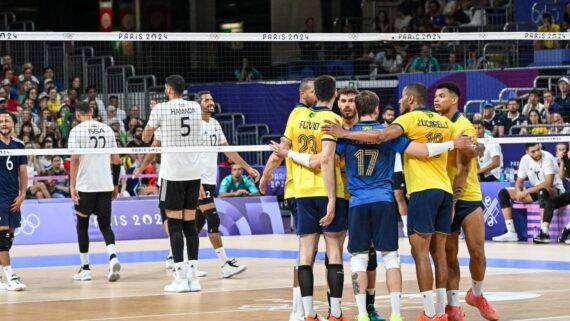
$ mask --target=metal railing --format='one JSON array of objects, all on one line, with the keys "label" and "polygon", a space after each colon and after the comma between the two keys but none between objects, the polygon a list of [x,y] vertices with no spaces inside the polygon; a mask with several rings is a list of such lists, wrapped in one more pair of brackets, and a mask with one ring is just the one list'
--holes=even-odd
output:
[{"label": "metal railing", "polygon": [[236,134],[235,136],[236,128],[240,125],[245,125],[245,115],[242,113],[221,113],[216,115],[215,114],[215,119],[219,122],[226,136],[228,142],[232,144],[237,144]]},{"label": "metal railing", "polygon": [[[119,65],[115,66],[110,66],[106,68],[105,73],[105,92],[109,95],[112,93],[116,94],[121,93],[125,94],[127,86],[127,78],[135,75],[135,71],[134,66],[130,65]],[[126,111],[128,106],[123,98],[121,99],[119,108]]]},{"label": "metal railing", "polygon": [[[554,91],[555,95],[558,91],[558,86],[557,86],[559,78],[564,77],[561,75],[544,75],[540,76],[536,76],[533,82],[533,87],[537,88],[539,86],[539,82],[542,80],[546,80],[547,82],[547,89]],[[553,79],[554,80],[556,81],[554,83]]]},{"label": "metal railing", "polygon": [[149,88],[156,87],[156,79],[154,75],[142,75],[138,76],[133,76],[127,77],[126,83],[125,98],[124,98],[126,106],[130,106],[136,104],[139,108],[141,117],[147,118],[150,113],[150,99]]},{"label": "metal railing", "polygon": [[[534,90],[546,90],[546,88],[523,87],[519,88],[514,88],[506,87],[508,88],[504,88],[500,91],[498,100],[501,101],[505,101],[511,98],[515,98],[520,96],[518,92],[528,92]],[[515,97],[511,97],[503,98],[504,94],[509,92],[514,92]]]},{"label": "metal railing", "polygon": [[557,124],[532,124],[514,125],[510,127],[509,131],[509,135],[514,135],[512,130],[517,130],[539,128],[547,128],[549,134],[551,128],[557,128],[561,129],[568,128],[570,127],[570,124],[564,123],[566,124],[561,125]]},{"label": "metal railing", "polygon": [[104,96],[104,102],[108,101],[108,92],[107,77],[106,72],[108,67],[114,66],[114,60],[113,56],[96,56],[87,58],[84,62],[85,67],[83,68],[86,72],[85,77],[85,85],[94,85],[98,90],[98,92]]},{"label": "metal railing", "polygon": [[81,79],[82,91],[87,85],[87,73],[85,61],[90,57],[93,57],[95,54],[94,48],[89,46],[82,47],[75,47],[71,48],[71,53],[67,57],[68,63],[64,65],[68,65],[66,79],[77,76]]},{"label": "metal railing", "polygon": [[[238,145],[257,145],[259,142],[261,137],[270,133],[269,126],[266,124],[247,124],[243,125],[239,125],[236,129],[235,133],[236,139]],[[263,157],[262,152],[244,152],[240,155],[250,164],[263,164]]]},{"label": "metal railing", "polygon": [[[488,101],[495,104],[498,104],[502,101],[498,100],[468,100],[464,105],[464,109],[463,109],[465,114],[471,114],[478,113],[482,114],[483,113],[483,109],[484,103]],[[471,112],[470,105],[474,105],[478,106],[478,108],[475,112]]]},{"label": "metal railing", "polygon": [[0,31],[9,31],[9,27],[12,22],[16,21],[16,16],[14,12],[0,12]]},{"label": "metal railing", "polygon": [[516,45],[507,43],[486,43],[483,48],[483,56],[485,59],[485,69],[489,69],[506,68],[516,66],[519,64],[518,57],[516,50]]},{"label": "metal railing", "polygon": [[28,20],[23,20],[19,21],[17,20],[10,23],[9,24],[8,29],[11,31],[35,31],[35,25],[34,21]]}]

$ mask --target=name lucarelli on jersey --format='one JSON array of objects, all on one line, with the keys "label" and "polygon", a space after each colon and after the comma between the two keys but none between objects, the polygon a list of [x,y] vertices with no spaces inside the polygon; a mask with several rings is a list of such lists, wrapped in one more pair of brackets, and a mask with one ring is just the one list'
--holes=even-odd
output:
[{"label": "name lucarelli on jersey", "polygon": [[299,124],[299,128],[302,129],[315,130],[319,130],[320,126],[320,123],[316,122],[304,121],[300,121]]},{"label": "name lucarelli on jersey", "polygon": [[449,128],[449,127],[448,123],[444,123],[440,121],[432,121],[420,119],[418,119],[417,125],[423,127],[440,128],[445,129]]}]

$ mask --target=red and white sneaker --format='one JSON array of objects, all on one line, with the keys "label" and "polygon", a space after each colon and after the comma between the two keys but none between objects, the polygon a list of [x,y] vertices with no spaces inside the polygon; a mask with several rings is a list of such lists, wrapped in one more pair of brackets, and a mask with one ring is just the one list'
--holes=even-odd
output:
[{"label": "red and white sneaker", "polygon": [[448,320],[451,321],[464,321],[465,319],[465,313],[464,313],[462,308],[460,307],[455,306],[447,305],[445,309],[445,312],[448,316]]},{"label": "red and white sneaker", "polygon": [[477,296],[474,295],[472,289],[469,289],[465,298],[466,302],[470,305],[478,309],[481,316],[487,320],[492,321],[499,321],[499,316],[495,308],[490,305],[483,295]]}]

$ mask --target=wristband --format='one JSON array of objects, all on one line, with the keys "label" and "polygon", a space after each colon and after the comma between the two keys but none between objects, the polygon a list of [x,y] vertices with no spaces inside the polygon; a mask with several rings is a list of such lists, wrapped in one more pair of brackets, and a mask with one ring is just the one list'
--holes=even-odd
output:
[{"label": "wristband", "polygon": [[426,144],[428,151],[428,157],[432,157],[454,149],[454,142],[452,141],[446,141],[448,142],[438,143],[428,143]]},{"label": "wristband", "polygon": [[297,163],[307,167],[310,167],[310,154],[304,154],[289,150],[287,156]]},{"label": "wristband", "polygon": [[119,164],[112,164],[112,174],[113,184],[114,186],[118,186],[119,185],[119,181],[120,175],[121,165]]}]

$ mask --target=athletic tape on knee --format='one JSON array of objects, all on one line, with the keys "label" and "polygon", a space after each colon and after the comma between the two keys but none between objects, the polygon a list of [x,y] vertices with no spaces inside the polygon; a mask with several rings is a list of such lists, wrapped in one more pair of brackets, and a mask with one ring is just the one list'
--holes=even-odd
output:
[{"label": "athletic tape on knee", "polygon": [[213,209],[209,209],[204,212],[203,213],[208,224],[208,233],[219,233],[220,219],[218,214],[216,208],[211,208]]},{"label": "athletic tape on knee", "polygon": [[9,251],[11,247],[10,242],[10,233],[7,231],[0,231],[0,252]]},{"label": "athletic tape on knee", "polygon": [[393,269],[397,268],[398,270],[400,267],[400,259],[399,255],[397,251],[383,251],[381,253],[383,260],[384,266],[386,270]]},{"label": "athletic tape on knee", "polygon": [[377,255],[375,250],[374,247],[371,247],[368,253],[368,262],[367,271],[374,271],[376,270],[378,265],[377,260]]},{"label": "athletic tape on knee", "polygon": [[366,272],[367,270],[368,263],[369,259],[369,257],[368,253],[357,253],[352,255],[350,260],[351,266],[351,271],[355,273],[356,272]]},{"label": "athletic tape on knee", "polygon": [[547,189],[540,189],[538,193],[538,199],[540,207],[540,208],[544,208],[546,203],[550,198],[550,195]]},{"label": "athletic tape on knee", "polygon": [[506,189],[501,189],[498,194],[498,197],[501,208],[510,208],[512,207],[510,195]]}]

